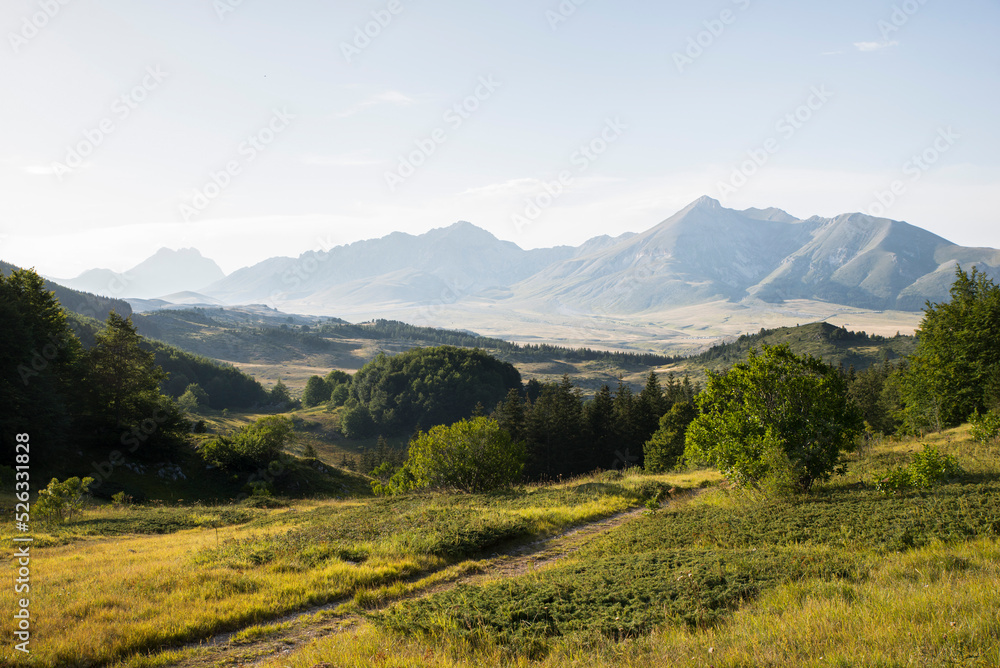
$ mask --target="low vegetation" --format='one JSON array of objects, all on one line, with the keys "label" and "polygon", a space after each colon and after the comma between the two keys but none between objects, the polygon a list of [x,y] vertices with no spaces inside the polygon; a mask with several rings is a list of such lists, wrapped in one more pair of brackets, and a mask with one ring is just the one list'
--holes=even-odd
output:
[{"label": "low vegetation", "polygon": [[[296,611],[338,601],[363,600],[386,587],[511,544],[530,540],[639,505],[656,493],[663,484],[637,475],[607,481],[601,478],[580,479],[554,486],[531,486],[493,495],[408,495],[384,499],[332,501],[277,501],[277,507],[254,507],[250,499],[242,505],[162,507],[143,505],[89,509],[82,521],[45,526],[32,552],[32,568],[45,575],[31,603],[47,613],[36,618],[33,629],[45,641],[31,648],[35,666],[100,665],[167,646],[197,641],[221,632],[239,630]],[[13,601],[6,596],[0,604],[0,615],[13,615]],[[10,644],[0,650],[0,662],[13,659]]]},{"label": "low vegetation", "polygon": [[[590,542],[570,559],[538,572],[453,589],[418,600],[403,602],[371,615],[373,624],[357,633],[319,640],[280,663],[297,668],[324,662],[334,665],[383,665],[377,657],[391,655],[396,666],[590,666],[903,665],[914,659],[921,665],[990,665],[1000,659],[1000,622],[994,613],[1000,603],[1000,519],[1000,452],[978,444],[964,427],[922,439],[885,440],[849,457],[846,475],[794,497],[769,497],[751,489],[719,488],[644,516]],[[888,462],[901,462],[924,450],[924,444],[958,460],[964,470],[958,477],[928,489],[912,488],[887,496],[866,481]]]}]

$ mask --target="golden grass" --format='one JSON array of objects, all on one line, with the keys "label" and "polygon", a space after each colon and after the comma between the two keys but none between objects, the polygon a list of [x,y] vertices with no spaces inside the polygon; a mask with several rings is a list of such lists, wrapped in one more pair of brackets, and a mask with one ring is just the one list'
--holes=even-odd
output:
[{"label": "golden grass", "polygon": [[[110,663],[133,656],[130,665],[166,665],[166,659],[137,656],[159,647],[197,641],[225,631],[241,631],[246,641],[269,630],[262,625],[287,613],[342,599],[356,610],[429,586],[475,568],[474,562],[465,562],[444,570],[447,560],[412,548],[410,531],[381,537],[369,550],[369,556],[362,564],[331,558],[312,568],[279,558],[263,565],[206,562],[194,556],[235,541],[256,542],[279,536],[307,522],[311,510],[326,508],[346,509],[368,503],[364,500],[346,501],[302,501],[289,508],[259,511],[269,521],[237,526],[195,528],[164,535],[133,535],[121,537],[70,536],[70,543],[32,547],[32,638],[43,639],[32,645],[32,662],[38,666],[65,666]],[[519,508],[507,508],[487,499],[470,503],[484,519],[512,516],[528,519],[534,536],[548,535],[566,527],[610,515],[630,505],[624,496],[612,493],[586,495],[552,492],[587,483],[579,478],[553,487],[529,486]],[[14,596],[0,599],[0,616],[10,620],[14,610]],[[11,642],[0,648],[0,664],[17,659]],[[108,517],[128,511],[103,508],[89,512],[88,518]],[[431,506],[448,503],[451,497],[428,496],[420,502]],[[625,487],[641,484],[641,477],[628,476],[617,482]],[[422,573],[434,574],[413,584],[400,581]],[[180,657],[185,654],[172,650],[166,656]]]},{"label": "golden grass", "polygon": [[316,641],[291,656],[264,662],[267,667],[308,668],[317,664],[411,668],[468,668],[491,666],[587,667],[736,666],[1000,666],[1000,543],[994,540],[980,540],[957,546],[936,545],[885,558],[861,585],[813,580],[780,586],[738,611],[722,625],[705,630],[665,627],[646,638],[618,643],[595,639],[591,644],[557,643],[546,659],[537,662],[510,655],[498,647],[475,648],[446,637],[420,641],[366,626]]},{"label": "golden grass", "polygon": [[[267,667],[305,668],[324,663],[335,666],[422,667],[462,668],[502,666],[578,667],[743,666],[1000,666],[1000,540],[982,538],[962,543],[937,543],[900,553],[880,553],[858,546],[871,565],[866,577],[854,582],[810,579],[781,585],[744,604],[720,624],[705,630],[665,625],[646,637],[619,642],[600,638],[554,641],[546,658],[534,662],[491,645],[474,647],[451,636],[414,638],[400,635],[367,625],[315,641],[290,656],[263,663]],[[847,483],[866,477],[874,459],[879,467],[892,458],[907,459],[927,442],[959,456],[963,467],[973,473],[997,474],[1000,452],[970,441],[967,426],[920,438],[885,441],[854,461]],[[684,502],[691,504],[721,504],[746,503],[734,493],[711,493]]]}]

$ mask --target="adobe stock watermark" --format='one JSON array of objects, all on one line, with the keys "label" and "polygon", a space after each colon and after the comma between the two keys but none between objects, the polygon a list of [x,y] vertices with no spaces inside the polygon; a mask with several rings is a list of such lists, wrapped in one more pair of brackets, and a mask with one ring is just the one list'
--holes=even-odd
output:
[{"label": "adobe stock watermark", "polygon": [[245,167],[251,163],[275,141],[290,125],[297,117],[284,109],[275,109],[270,119],[256,132],[250,135],[239,145],[237,152],[239,157],[229,160],[219,171],[210,171],[209,178],[202,187],[196,189],[190,201],[179,203],[179,212],[186,223],[203,212],[232,184],[234,178],[240,175]]},{"label": "adobe stock watermark", "polygon": [[768,138],[760,146],[747,150],[748,158],[735,168],[727,181],[717,183],[719,198],[724,204],[728,196],[745,186],[756,173],[767,164],[772,156],[780,151],[783,141],[787,142],[813,118],[816,112],[823,108],[834,95],[825,85],[812,87],[808,96],[804,102],[776,122],[774,128],[778,135]]},{"label": "adobe stock watermark", "polygon": [[103,118],[93,127],[89,127],[83,130],[82,139],[66,147],[63,162],[52,162],[51,173],[57,176],[60,182],[83,166],[88,158],[120,127],[120,123],[125,122],[170,75],[157,65],[147,67],[143,78],[137,85],[115,99],[110,106],[110,115]]},{"label": "adobe stock watermark", "polygon": [[213,7],[220,21],[225,21],[228,15],[235,12],[243,4],[244,0],[213,0]]},{"label": "adobe stock watermark", "polygon": [[362,25],[356,26],[351,41],[340,42],[340,50],[347,63],[351,64],[357,56],[361,55],[363,51],[370,47],[394,21],[405,9],[405,5],[399,0],[389,0],[385,7],[370,13],[371,19]]},{"label": "adobe stock watermark", "polygon": [[[527,199],[521,212],[512,214],[511,220],[518,233],[533,222],[574,184],[575,178],[571,170],[566,169],[558,172],[555,180],[543,183],[541,192]],[[571,156],[570,162],[576,169],[576,174],[583,174],[620,139],[628,127],[620,118],[606,119],[604,126],[597,136],[579,147]]]},{"label": "adobe stock watermark", "polygon": [[[683,74],[686,68],[694,64],[706,51],[712,47],[728,28],[737,22],[739,14],[728,8],[721,11],[717,17],[703,21],[703,30],[688,38],[685,48],[681,51],[675,51],[672,55],[674,63],[679,73]],[[744,11],[750,7],[751,0],[732,0],[732,2],[739,10]]]},{"label": "adobe stock watermark", "polygon": [[[449,130],[444,127],[438,127],[422,138],[414,140],[415,149],[404,155],[399,155],[397,169],[384,172],[384,178],[390,192],[394,192],[435,154],[439,147],[449,140]],[[473,93],[453,105],[443,113],[442,119],[452,132],[457,131],[480,109],[483,103],[492,97],[502,84],[489,75],[479,77],[478,84]]]},{"label": "adobe stock watermark", "polygon": [[22,18],[20,28],[17,32],[8,32],[8,39],[14,53],[18,54],[23,46],[27,45],[29,41],[35,38],[60,12],[62,7],[68,5],[71,0],[35,0],[40,10]]},{"label": "adobe stock watermark", "polygon": [[69,345],[71,337],[67,335],[50,334],[48,343],[43,346],[41,350],[33,349],[30,364],[22,364],[17,367],[18,374],[25,386],[29,385],[32,377],[37,376],[48,367],[50,363],[59,357],[59,353]]},{"label": "adobe stock watermark", "polygon": [[901,171],[906,180],[900,179],[893,180],[885,190],[877,190],[873,193],[874,199],[864,211],[869,215],[875,217],[882,217],[904,195],[908,192],[909,186],[918,182],[923,176],[928,171],[954,146],[961,137],[949,126],[945,128],[938,128],[936,137],[929,146],[919,153],[913,155],[902,164]]},{"label": "adobe stock watermark", "polygon": [[[128,453],[133,454],[158,430],[160,426],[169,419],[169,414],[158,408],[152,416],[133,426],[132,429],[121,433],[120,441],[123,446],[128,446]],[[92,461],[92,465],[94,481],[91,485],[91,489],[96,489],[109,479],[116,469],[126,465],[127,459],[120,450],[113,450],[103,462]]]},{"label": "adobe stock watermark", "polygon": [[900,4],[893,5],[891,14],[888,20],[884,19],[880,19],[876,26],[886,44],[890,42],[889,36],[903,28],[920,10],[929,0],[906,0]]},{"label": "adobe stock watermark", "polygon": [[574,16],[578,10],[582,5],[586,4],[587,0],[562,0],[557,7],[546,11],[545,16],[550,28],[554,33],[564,23]]},{"label": "adobe stock watermark", "polygon": [[293,264],[282,272],[280,280],[285,290],[277,289],[272,291],[266,304],[276,309],[281,302],[280,298],[289,291],[299,288],[315,277],[329,259],[329,251],[336,247],[328,235],[325,239],[317,239],[317,245],[312,253],[304,253],[294,260]]}]

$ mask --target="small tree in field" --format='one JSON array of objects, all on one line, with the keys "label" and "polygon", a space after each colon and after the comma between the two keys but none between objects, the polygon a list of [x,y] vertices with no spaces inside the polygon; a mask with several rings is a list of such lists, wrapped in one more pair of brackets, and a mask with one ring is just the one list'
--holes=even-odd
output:
[{"label": "small tree in field", "polygon": [[478,417],[448,425],[436,426],[428,432],[421,432],[411,441],[408,458],[404,467],[412,478],[412,487],[450,489],[472,493],[486,492],[508,486],[519,480],[523,470],[526,453],[524,442],[515,442],[496,420],[483,417]]},{"label": "small tree in field", "polygon": [[718,467],[727,478],[740,485],[757,485],[763,482],[805,491],[817,480],[827,479],[838,465],[842,453],[852,449],[861,424],[860,418],[847,397],[845,380],[836,369],[811,356],[795,356],[786,345],[772,347],[764,346],[762,354],[752,350],[747,362],[737,364],[726,373],[710,375],[707,389],[696,398],[700,413],[691,424],[686,435],[686,456],[691,460],[705,461]]},{"label": "small tree in field", "polygon": [[277,458],[292,435],[294,428],[290,419],[282,416],[266,416],[225,436],[220,436],[205,443],[202,447],[202,456],[208,461],[228,470],[245,470],[267,465]]},{"label": "small tree in field", "polygon": [[71,477],[60,483],[56,478],[52,478],[48,486],[39,492],[35,507],[37,513],[43,521],[62,524],[82,514],[85,496],[88,492],[88,488],[95,480],[91,477],[86,477],[81,480],[79,477]]}]

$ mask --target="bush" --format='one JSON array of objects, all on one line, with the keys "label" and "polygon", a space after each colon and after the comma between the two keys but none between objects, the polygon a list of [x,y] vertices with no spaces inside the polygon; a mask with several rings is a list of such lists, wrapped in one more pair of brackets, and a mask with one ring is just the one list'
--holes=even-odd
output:
[{"label": "bush", "polygon": [[986,443],[997,440],[1000,436],[1000,410],[996,409],[995,408],[982,415],[977,411],[970,417],[971,433],[974,439],[982,443]]},{"label": "bush", "polygon": [[359,405],[352,408],[348,408],[342,415],[340,419],[340,429],[344,436],[351,439],[356,439],[365,438],[373,435],[375,430],[375,423],[369,410],[364,406]]},{"label": "bush", "polygon": [[292,422],[287,418],[279,416],[268,416],[219,438],[213,439],[204,444],[201,451],[204,459],[228,470],[243,470],[265,466],[278,457],[293,431]]},{"label": "bush", "polygon": [[940,453],[935,446],[925,445],[922,451],[914,455],[913,460],[907,468],[899,467],[885,471],[877,475],[874,485],[877,490],[889,494],[913,487],[927,488],[940,484],[958,476],[962,471],[955,456]]},{"label": "bush", "polygon": [[918,487],[931,487],[955,477],[961,473],[957,460],[954,456],[941,453],[933,446],[925,445],[924,449],[915,455],[909,468],[911,483]]},{"label": "bush", "polygon": [[705,461],[718,467],[728,479],[740,485],[758,486],[769,478],[777,479],[776,487],[785,487],[788,479],[798,491],[808,490],[816,480],[827,479],[837,468],[842,452],[852,450],[861,425],[859,414],[847,398],[845,380],[836,369],[810,356],[795,356],[786,345],[772,347],[764,345],[762,354],[752,350],[748,362],[737,364],[726,373],[710,375],[707,388],[696,398],[700,412],[686,432],[686,458],[696,461]]},{"label": "bush", "polygon": [[86,477],[81,480],[79,477],[71,477],[60,483],[56,478],[52,478],[46,489],[39,491],[38,498],[35,505],[35,513],[44,521],[63,524],[82,514],[84,499],[89,487],[95,480],[91,477]]},{"label": "bush", "polygon": [[411,441],[408,458],[404,467],[412,475],[414,488],[428,488],[449,489],[473,493],[486,492],[506,487],[519,480],[523,470],[526,453],[524,442],[515,442],[507,432],[501,429],[497,421],[484,417],[477,417],[470,420],[462,420],[449,426],[436,426],[427,433],[421,432]]}]

